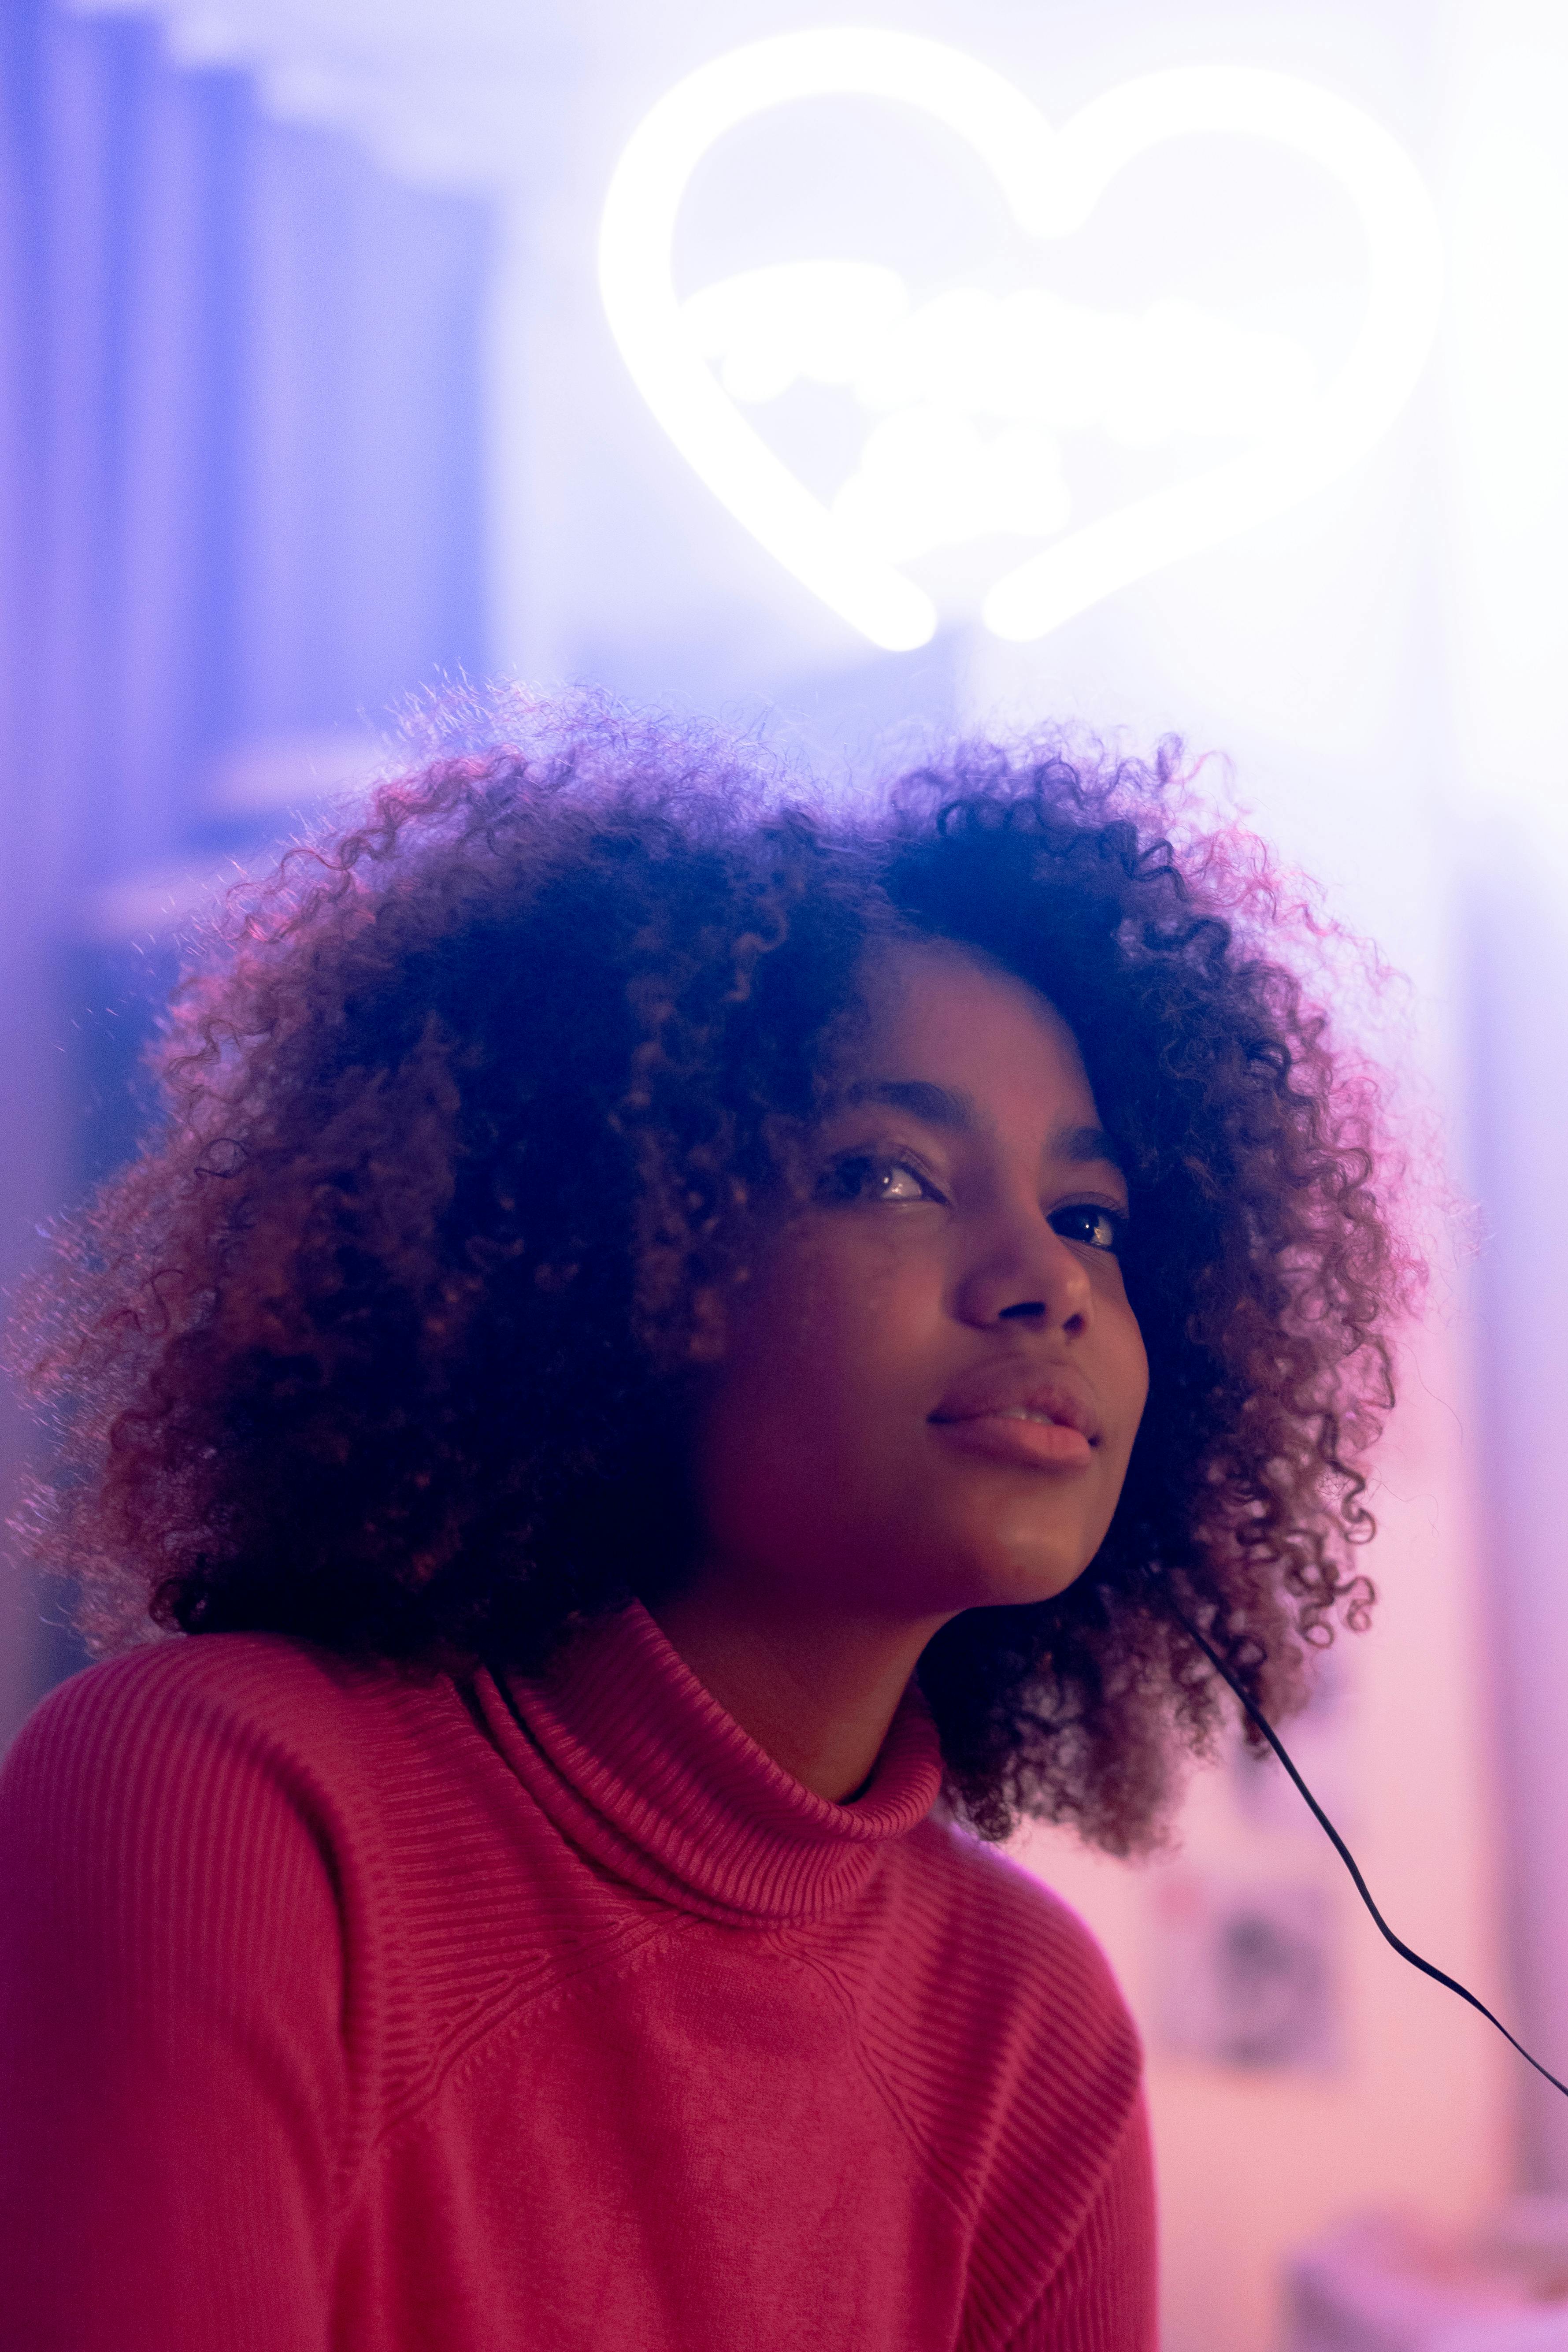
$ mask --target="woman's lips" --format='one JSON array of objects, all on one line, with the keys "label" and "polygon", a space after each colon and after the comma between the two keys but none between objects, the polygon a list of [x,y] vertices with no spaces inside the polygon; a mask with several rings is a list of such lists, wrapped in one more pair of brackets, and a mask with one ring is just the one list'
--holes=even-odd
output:
[{"label": "woman's lips", "polygon": [[1101,1433],[1099,1415],[1079,1375],[1061,1365],[1046,1366],[1016,1359],[975,1365],[954,1381],[929,1418],[929,1424],[941,1432],[945,1442],[995,1461],[1056,1470],[1080,1470],[1089,1465]]},{"label": "woman's lips", "polygon": [[1081,1430],[1026,1407],[1012,1406],[958,1417],[932,1416],[930,1423],[947,1442],[972,1453],[1005,1463],[1056,1469],[1082,1469],[1094,1458],[1090,1438]]}]

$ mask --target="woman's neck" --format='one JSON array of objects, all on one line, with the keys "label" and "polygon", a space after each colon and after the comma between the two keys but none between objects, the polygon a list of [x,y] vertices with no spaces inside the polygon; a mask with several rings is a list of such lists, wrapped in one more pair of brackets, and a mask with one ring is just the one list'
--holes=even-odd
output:
[{"label": "woman's neck", "polygon": [[921,1653],[946,1617],[918,1623],[845,1618],[794,1595],[773,1596],[725,1579],[700,1577],[677,1593],[650,1604],[650,1612],[689,1669],[738,1725],[784,1770],[818,1796],[837,1804],[851,1801],[868,1780]]}]

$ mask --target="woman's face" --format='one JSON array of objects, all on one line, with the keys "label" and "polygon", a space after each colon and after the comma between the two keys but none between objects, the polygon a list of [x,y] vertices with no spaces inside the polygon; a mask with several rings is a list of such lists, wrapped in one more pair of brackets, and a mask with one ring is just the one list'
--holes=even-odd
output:
[{"label": "woman's face", "polygon": [[1083,1570],[1102,1540],[1118,1501],[1148,1390],[1147,1360],[1116,1253],[1128,1198],[1071,1033],[1042,995],[954,948],[889,950],[873,974],[868,1013],[812,1148],[813,1196],[775,1234],[734,1308],[700,1433],[697,1471],[708,1546],[702,1570],[870,1618],[936,1618],[981,1604],[1035,1602],[1060,1592]]}]

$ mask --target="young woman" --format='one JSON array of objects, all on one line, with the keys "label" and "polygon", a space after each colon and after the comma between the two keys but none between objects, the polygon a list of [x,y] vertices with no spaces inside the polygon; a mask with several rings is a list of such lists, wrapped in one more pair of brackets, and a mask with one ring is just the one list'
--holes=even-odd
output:
[{"label": "young woman", "polygon": [[1136,2036],[1101,1956],[1072,1915],[988,1846],[1034,1813],[1123,1853],[1153,1834],[1175,1753],[1213,1727],[1217,1687],[1192,1626],[1265,1702],[1289,1703],[1309,1643],[1368,1598],[1343,1549],[1370,1530],[1356,1463],[1389,1396],[1384,1330],[1405,1265],[1375,1196],[1374,1097],[1278,957],[1281,916],[1254,843],[1166,836],[1172,770],[977,751],[834,814],[799,805],[731,746],[577,709],[384,787],[363,823],[289,857],[184,984],[162,1049],[163,1124],[63,1241],[38,1377],[64,1415],[67,1464],[33,1539],[79,1577],[101,1642],[163,1630],[47,1700],[12,1751],[0,1796],[4,2281],[6,2340],[33,2352],[1136,2352],[1153,2344],[1153,2212]]}]

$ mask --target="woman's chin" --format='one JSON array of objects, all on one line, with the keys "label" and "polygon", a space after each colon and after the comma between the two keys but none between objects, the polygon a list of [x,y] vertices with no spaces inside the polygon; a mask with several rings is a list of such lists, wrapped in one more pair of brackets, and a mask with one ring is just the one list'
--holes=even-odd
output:
[{"label": "woman's chin", "polygon": [[1020,1559],[1012,1556],[972,1560],[950,1582],[951,1606],[962,1611],[978,1608],[1035,1605],[1058,1598],[1083,1571],[1083,1563],[1074,1556],[1046,1555]]}]

